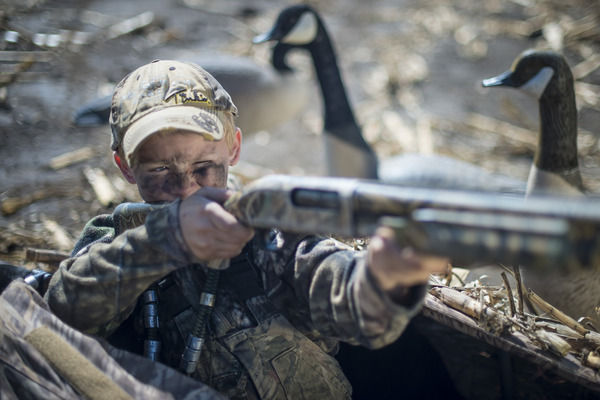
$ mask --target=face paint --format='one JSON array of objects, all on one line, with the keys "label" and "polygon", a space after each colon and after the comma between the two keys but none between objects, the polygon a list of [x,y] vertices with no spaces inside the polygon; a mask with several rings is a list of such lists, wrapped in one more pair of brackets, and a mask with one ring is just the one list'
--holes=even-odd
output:
[{"label": "face paint", "polygon": [[172,201],[178,198],[186,198],[200,188],[205,186],[226,188],[229,162],[229,151],[225,141],[214,142],[206,141],[201,135],[181,133],[177,132],[164,135],[156,135],[143,144],[137,153],[138,161],[133,171],[140,193],[145,201],[155,203]]}]

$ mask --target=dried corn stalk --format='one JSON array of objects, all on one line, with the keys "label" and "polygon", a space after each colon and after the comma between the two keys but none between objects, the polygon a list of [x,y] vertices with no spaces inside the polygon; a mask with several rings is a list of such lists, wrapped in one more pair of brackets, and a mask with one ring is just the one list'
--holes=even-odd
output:
[{"label": "dried corn stalk", "polygon": [[549,350],[555,354],[563,357],[567,355],[572,347],[563,339],[558,335],[547,331],[543,329],[539,329],[534,332],[536,339],[540,342]]},{"label": "dried corn stalk", "polygon": [[445,304],[466,314],[480,321],[480,323],[485,322],[489,327],[492,332],[501,332],[506,325],[505,317],[493,308],[482,305],[482,303],[456,290],[446,287],[435,287],[431,289],[430,293],[441,300]]},{"label": "dried corn stalk", "polygon": [[598,352],[596,351],[592,351],[594,352],[585,352],[582,358],[582,363],[587,366],[590,367],[597,369],[600,369],[600,356]]},{"label": "dried corn stalk", "polygon": [[584,327],[576,321],[551,305],[545,301],[537,295],[531,291],[528,291],[526,294],[527,298],[537,307],[549,315],[555,318],[565,325],[579,333],[584,336],[590,331]]}]

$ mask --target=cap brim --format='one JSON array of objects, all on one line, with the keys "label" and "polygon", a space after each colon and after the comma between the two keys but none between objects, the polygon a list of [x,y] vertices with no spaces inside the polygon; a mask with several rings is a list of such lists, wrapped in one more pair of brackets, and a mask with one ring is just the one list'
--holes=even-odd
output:
[{"label": "cap brim", "polygon": [[224,135],[224,127],[221,119],[223,116],[221,111],[205,109],[197,107],[180,105],[176,107],[169,107],[152,112],[146,115],[133,123],[125,133],[122,145],[124,153],[128,162],[131,163],[131,157],[142,143],[149,137],[154,134],[159,132],[180,130],[194,132],[202,135],[208,140],[213,141],[217,141],[222,139]]}]

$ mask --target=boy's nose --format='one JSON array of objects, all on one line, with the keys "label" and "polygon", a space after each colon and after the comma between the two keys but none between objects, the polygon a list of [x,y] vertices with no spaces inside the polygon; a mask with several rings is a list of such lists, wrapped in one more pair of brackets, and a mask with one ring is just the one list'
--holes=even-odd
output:
[{"label": "boy's nose", "polygon": [[198,190],[201,187],[197,185],[190,185],[184,188],[181,188],[180,192],[178,195],[179,198],[184,199],[188,197]]},{"label": "boy's nose", "polygon": [[171,189],[174,194],[179,198],[184,199],[188,197],[199,189],[200,185],[194,180],[192,174],[182,173],[173,179],[173,183]]}]

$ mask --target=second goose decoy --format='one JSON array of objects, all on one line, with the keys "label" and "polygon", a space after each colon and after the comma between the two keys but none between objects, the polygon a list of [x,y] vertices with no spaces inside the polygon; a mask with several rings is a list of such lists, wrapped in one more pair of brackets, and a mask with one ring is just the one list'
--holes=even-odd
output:
[{"label": "second goose decoy", "polygon": [[[215,77],[229,93],[240,112],[236,122],[246,136],[262,130],[270,130],[285,122],[290,121],[302,111],[308,103],[310,95],[309,86],[290,69],[284,67],[281,61],[287,51],[283,45],[273,47],[272,60],[273,66],[263,66],[246,57],[220,54],[200,57],[192,60],[200,65]],[[73,120],[76,126],[94,126],[108,124],[112,95],[95,99],[76,110]]]},{"label": "second goose decoy", "polygon": [[[527,196],[549,195],[558,196],[585,196],[578,164],[577,139],[577,113],[572,73],[566,61],[562,55],[553,51],[526,50],[516,58],[510,70],[498,76],[483,81],[483,85],[488,87],[503,86],[515,88],[531,95],[539,101],[540,128],[538,143],[528,181]],[[521,272],[524,285],[561,311],[575,319],[588,317],[600,322],[599,316],[594,309],[600,305],[600,265],[594,268],[564,272],[542,273],[521,266]]]},{"label": "second goose decoy", "polygon": [[497,86],[512,87],[534,97],[539,103],[539,113],[540,127],[538,142],[527,185],[527,195],[545,194],[564,195],[581,195],[584,190],[578,163],[577,138],[577,112],[573,78],[570,68],[562,55],[553,51],[526,50],[516,58],[510,70],[498,76],[483,80],[483,87],[493,87]]},{"label": "second goose decoy", "polygon": [[404,154],[380,161],[372,148],[365,140],[353,113],[337,63],[336,55],[326,27],[315,9],[308,5],[302,4],[288,7],[281,11],[276,21],[270,30],[254,38],[254,44],[273,40],[280,44],[287,44],[286,51],[295,48],[307,50],[311,55],[323,98],[324,130],[323,134],[328,175],[369,179],[379,179],[391,183],[419,186],[430,186],[471,190],[488,190],[522,194],[525,189],[525,182],[510,178],[492,174],[477,166],[441,155]]}]

